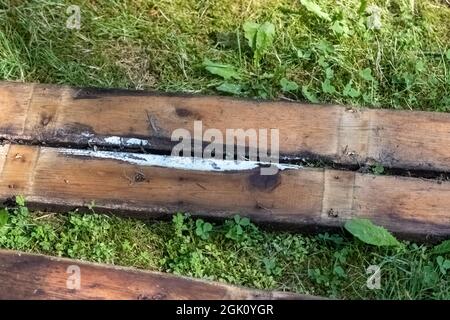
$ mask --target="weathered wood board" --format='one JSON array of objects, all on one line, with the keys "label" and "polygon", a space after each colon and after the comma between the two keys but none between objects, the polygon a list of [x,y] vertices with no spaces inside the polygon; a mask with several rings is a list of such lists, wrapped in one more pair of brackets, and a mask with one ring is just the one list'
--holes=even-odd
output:
[{"label": "weathered wood board", "polygon": [[163,217],[178,211],[213,217],[228,217],[237,213],[250,217],[255,221],[297,226],[330,227],[339,227],[348,219],[354,217],[368,217],[374,222],[400,234],[426,236],[441,236],[450,235],[450,182],[391,176],[378,176],[354,172],[280,165],[280,169],[275,175],[261,175],[257,163],[245,161],[241,162],[169,157],[154,155],[16,145],[5,145],[0,147],[0,199],[6,199],[14,195],[24,195],[31,206],[59,205],[64,209],[86,206],[94,200],[97,208],[122,213],[132,213],[147,217]]},{"label": "weathered wood board", "polygon": [[202,121],[202,129],[216,128],[224,133],[226,129],[278,129],[280,154],[288,159],[298,157],[321,158],[344,164],[361,164],[377,162],[389,167],[450,172],[450,113],[441,113],[356,109],[330,105],[313,105],[285,102],[270,102],[243,100],[221,97],[189,96],[175,96],[139,91],[84,89],[61,86],[0,82],[0,138],[13,140],[36,141],[41,143],[80,146],[91,144],[102,146],[124,145],[128,147],[143,147],[155,150],[170,151],[174,143],[170,139],[174,129],[185,128],[193,134],[193,121]]},{"label": "weathered wood board", "polygon": [[210,300],[236,299],[240,300],[261,299],[317,299],[317,297],[284,292],[255,290],[227,285],[222,283],[207,281],[161,273],[108,265],[97,264],[76,260],[12,251],[0,250],[0,299],[40,300],[44,299],[71,300],[98,299],[121,300]]}]

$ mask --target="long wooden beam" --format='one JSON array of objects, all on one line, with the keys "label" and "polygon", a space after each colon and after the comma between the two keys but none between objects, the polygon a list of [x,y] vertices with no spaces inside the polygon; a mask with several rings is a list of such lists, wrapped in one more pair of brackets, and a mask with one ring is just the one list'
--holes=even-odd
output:
[{"label": "long wooden beam", "polygon": [[140,300],[210,300],[235,299],[239,300],[262,299],[317,299],[317,297],[284,292],[256,290],[240,287],[227,285],[222,283],[207,281],[161,273],[109,265],[97,264],[76,260],[12,251],[0,250],[0,299],[40,300],[56,299],[60,300],[77,299]]},{"label": "long wooden beam", "polygon": [[5,145],[0,147],[0,199],[6,199],[14,195],[25,195],[30,205],[49,206],[58,205],[64,208],[85,207],[94,200],[97,208],[117,212],[134,213],[146,217],[163,217],[178,211],[213,217],[228,217],[237,213],[251,217],[254,221],[286,224],[297,226],[338,227],[351,217],[366,217],[396,233],[426,236],[441,236],[450,235],[450,182],[391,176],[378,176],[354,172],[280,165],[275,175],[262,175],[257,163],[247,162],[221,161],[129,153],[54,148],[18,145]]},{"label": "long wooden beam", "polygon": [[450,172],[450,114],[440,113],[359,109],[330,105],[311,105],[295,103],[240,100],[222,97],[190,96],[178,96],[139,91],[84,89],[62,86],[0,82],[0,139],[35,141],[43,143],[66,144],[79,147],[90,144],[112,146],[121,144],[130,147],[142,147],[169,152],[174,144],[170,138],[174,129],[185,128],[193,134],[193,121],[202,121],[203,130],[215,127],[225,135],[226,129],[279,129],[280,155],[289,158],[303,157],[328,159],[343,164],[363,164],[377,162],[389,167]]}]

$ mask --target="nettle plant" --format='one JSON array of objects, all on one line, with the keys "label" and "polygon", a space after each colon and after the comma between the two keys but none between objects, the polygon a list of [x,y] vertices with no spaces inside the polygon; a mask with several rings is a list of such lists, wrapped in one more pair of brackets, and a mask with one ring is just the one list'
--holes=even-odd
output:
[{"label": "nettle plant", "polygon": [[[246,22],[243,26],[245,39],[247,40],[247,44],[251,51],[253,64],[255,72],[250,72],[244,69],[239,69],[235,66],[213,62],[206,58],[203,63],[204,68],[211,73],[220,77],[224,80],[216,89],[220,91],[236,95],[240,95],[244,91],[252,90],[257,92],[260,97],[268,97],[267,89],[262,86],[263,80],[273,78],[275,74],[263,73],[262,75],[261,61],[272,47],[275,35],[275,26],[269,22],[264,22],[262,25],[254,22]],[[237,32],[239,51],[241,51],[240,35]]]}]

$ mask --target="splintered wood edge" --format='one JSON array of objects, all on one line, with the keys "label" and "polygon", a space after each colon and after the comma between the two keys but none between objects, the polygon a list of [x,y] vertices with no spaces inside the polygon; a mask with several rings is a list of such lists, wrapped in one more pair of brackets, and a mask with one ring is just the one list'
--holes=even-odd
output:
[{"label": "splintered wood edge", "polygon": [[370,164],[379,163],[385,166],[398,168],[450,172],[450,114],[442,113],[365,109],[359,109],[333,105],[312,105],[288,102],[277,102],[242,100],[232,98],[182,95],[172,95],[143,91],[132,91],[108,89],[86,89],[53,85],[0,82],[0,138],[16,141],[36,141],[40,143],[81,147],[92,145],[153,150],[169,152],[176,143],[170,139],[175,129],[185,129],[193,135],[193,121],[202,121],[203,130],[214,128],[225,134],[226,129],[278,129],[280,140],[280,156],[286,159],[307,158],[321,158],[343,164]]},{"label": "splintered wood edge", "polygon": [[202,299],[225,300],[231,299],[244,300],[322,299],[318,297],[287,292],[256,290],[209,281],[152,271],[140,270],[133,268],[87,262],[83,261],[0,249],[0,299],[80,299],[173,300]]}]

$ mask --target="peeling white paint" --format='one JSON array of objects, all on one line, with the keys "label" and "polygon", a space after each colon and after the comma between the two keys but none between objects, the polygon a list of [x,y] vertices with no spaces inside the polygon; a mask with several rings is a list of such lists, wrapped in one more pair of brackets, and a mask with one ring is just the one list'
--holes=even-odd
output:
[{"label": "peeling white paint", "polygon": [[[131,153],[107,151],[82,150],[62,148],[58,149],[58,153],[68,156],[77,156],[101,159],[108,159],[117,160],[133,164],[144,166],[152,166],[177,169],[185,170],[204,171],[240,171],[249,170],[269,165],[271,164],[266,162],[244,161],[222,160],[209,159],[186,157]],[[295,165],[272,163],[273,166],[280,170],[291,169],[301,169],[301,166]]]},{"label": "peeling white paint", "polygon": [[147,140],[135,138],[124,138],[117,136],[111,136],[109,137],[101,138],[97,138],[97,141],[101,141],[108,145],[123,146],[129,147],[136,146],[147,146],[150,144]]},{"label": "peeling white paint", "polygon": [[112,137],[107,137],[100,140],[103,140],[106,144],[115,145],[121,145],[122,139],[121,137],[115,136],[110,136]]},{"label": "peeling white paint", "polygon": [[126,146],[132,146],[130,145],[137,146],[147,146],[151,144],[146,140],[134,138],[123,139],[122,137],[122,144]]},{"label": "peeling white paint", "polygon": [[82,132],[81,135],[85,137],[90,137],[94,136],[94,134],[87,132]]}]

